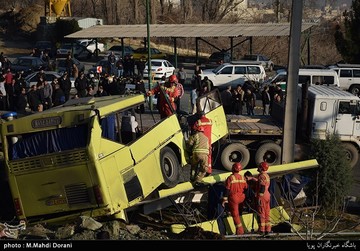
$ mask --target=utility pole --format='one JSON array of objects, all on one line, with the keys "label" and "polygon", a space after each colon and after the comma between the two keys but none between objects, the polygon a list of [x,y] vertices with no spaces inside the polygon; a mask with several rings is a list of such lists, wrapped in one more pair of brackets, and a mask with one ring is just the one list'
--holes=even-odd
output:
[{"label": "utility pole", "polygon": [[[147,30],[147,39],[146,43],[148,51],[148,80],[149,90],[153,89],[152,88],[152,75],[151,62],[151,58],[150,39],[150,0],[146,0],[146,12]],[[152,96],[149,96],[149,107],[152,112],[153,109],[153,101]]]},{"label": "utility pole", "polygon": [[300,61],[300,48],[301,30],[302,18],[303,0],[292,0],[291,26],[290,31],[290,39],[289,48],[288,65],[287,74],[288,78],[287,81],[285,105],[284,124],[283,142],[282,153],[282,163],[290,163],[294,161],[296,132],[297,108],[297,98],[298,80]]}]

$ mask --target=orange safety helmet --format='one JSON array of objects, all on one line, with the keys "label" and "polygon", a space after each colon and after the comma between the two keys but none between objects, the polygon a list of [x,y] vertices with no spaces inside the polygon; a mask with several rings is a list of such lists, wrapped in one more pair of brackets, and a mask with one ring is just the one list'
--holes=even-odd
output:
[{"label": "orange safety helmet", "polygon": [[169,78],[169,82],[171,83],[175,82],[176,84],[178,81],[177,76],[175,75],[171,75]]},{"label": "orange safety helmet", "polygon": [[242,166],[241,163],[237,162],[233,164],[232,167],[232,172],[236,172],[237,173],[241,171],[242,170]]},{"label": "orange safety helmet", "polygon": [[267,162],[261,162],[259,166],[259,169],[262,171],[267,171],[269,168],[269,166]]}]

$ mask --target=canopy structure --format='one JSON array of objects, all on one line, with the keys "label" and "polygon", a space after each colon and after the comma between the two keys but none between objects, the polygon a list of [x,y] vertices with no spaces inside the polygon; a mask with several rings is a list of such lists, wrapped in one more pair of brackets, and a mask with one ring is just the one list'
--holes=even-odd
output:
[{"label": "canopy structure", "polygon": [[[154,24],[150,25],[150,37],[156,37],[191,38],[226,37],[250,37],[273,36],[290,36],[290,23],[238,23],[236,24]],[[142,38],[147,37],[147,25],[97,25],[71,34],[66,36],[68,38],[80,39],[81,38],[93,38],[94,36],[97,38],[111,38],[115,37],[122,38]],[[312,27],[315,24],[307,23],[302,23],[302,32]]]},{"label": "canopy structure", "polygon": [[[232,57],[233,48],[248,40],[250,41],[250,53],[252,53],[252,37],[265,37],[290,36],[290,23],[238,23],[234,24],[153,24],[149,25],[149,35],[148,33],[147,24],[135,25],[96,25],[86,29],[67,35],[66,38],[72,39],[93,38],[97,39],[102,38],[120,38],[123,46],[123,38],[137,38],[166,37],[173,38],[174,44],[175,68],[177,66],[176,38],[196,38],[196,62],[198,62],[198,41],[201,40],[220,51],[221,49],[203,39],[205,38],[226,37],[230,38],[230,45],[228,50],[230,51]],[[301,29],[302,33],[312,27],[315,23],[303,23]],[[235,38],[244,38],[244,40],[234,45],[232,40]]]}]

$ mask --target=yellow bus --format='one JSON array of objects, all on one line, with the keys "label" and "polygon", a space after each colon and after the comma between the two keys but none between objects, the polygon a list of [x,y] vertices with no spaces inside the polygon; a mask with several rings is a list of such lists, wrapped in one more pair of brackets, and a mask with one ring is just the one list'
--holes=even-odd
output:
[{"label": "yellow bus", "polygon": [[[173,187],[179,183],[182,169],[188,162],[188,155],[185,148],[186,128],[187,119],[180,118],[177,114],[156,122],[146,128],[141,128],[141,113],[136,113],[136,108],[145,103],[143,94],[130,94],[125,96],[113,96],[73,99],[61,106],[12,120],[3,120],[0,127],[4,163],[15,211],[18,219],[25,219],[29,222],[59,220],[81,215],[96,217],[103,216],[112,216],[126,220],[126,209],[131,207],[144,200],[155,190]],[[213,143],[227,135],[226,118],[217,92],[200,102],[210,117],[218,121],[214,129]],[[123,131],[125,117],[134,116],[141,129],[125,142]]]}]

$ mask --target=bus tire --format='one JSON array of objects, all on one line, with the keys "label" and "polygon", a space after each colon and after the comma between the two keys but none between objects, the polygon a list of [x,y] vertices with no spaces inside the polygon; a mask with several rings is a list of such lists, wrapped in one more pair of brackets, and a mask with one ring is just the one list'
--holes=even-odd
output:
[{"label": "bus tire", "polygon": [[247,147],[244,145],[240,143],[231,143],[224,147],[224,148],[221,153],[221,163],[224,168],[229,171],[233,170],[232,169],[232,165],[236,162],[240,162],[243,168],[246,168],[250,160],[250,153]]},{"label": "bus tire", "polygon": [[164,147],[161,151],[160,158],[161,170],[163,175],[164,181],[162,185],[163,188],[171,188],[177,185],[179,181],[180,173],[180,165],[177,157],[173,150],[169,147]]},{"label": "bus tire", "polygon": [[359,159],[359,154],[358,150],[353,144],[349,143],[343,143],[343,147],[345,151],[346,159],[349,161],[351,168],[354,168],[356,165]]},{"label": "bus tire", "polygon": [[281,146],[273,142],[269,142],[261,145],[256,152],[255,157],[255,164],[258,166],[261,162],[265,161],[270,165],[277,165],[281,164]]}]

